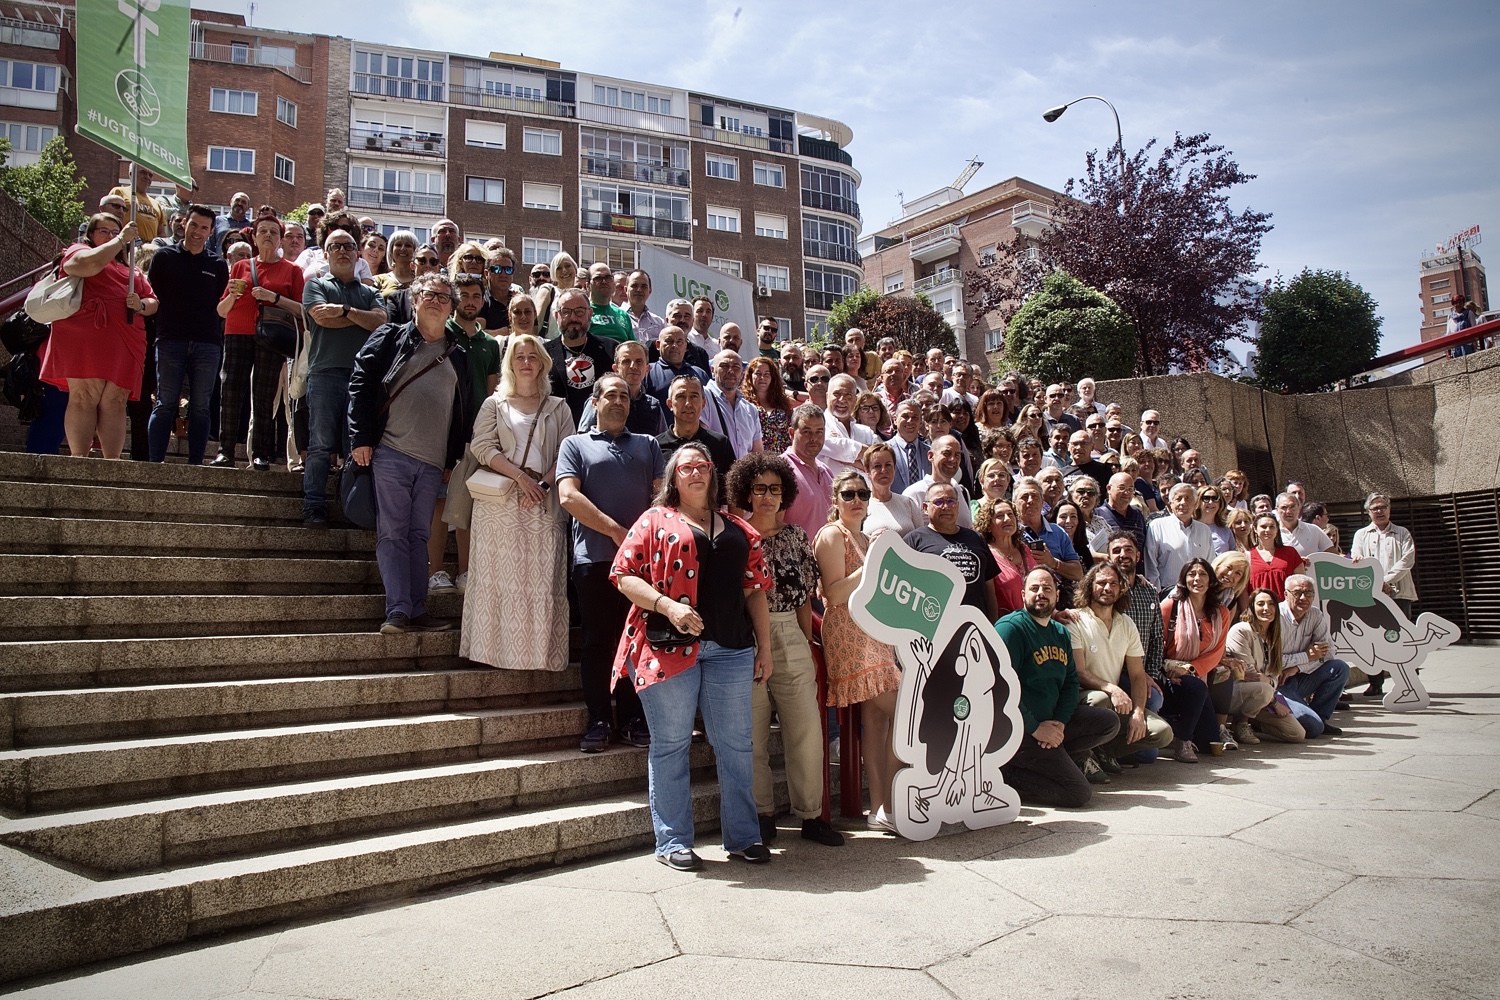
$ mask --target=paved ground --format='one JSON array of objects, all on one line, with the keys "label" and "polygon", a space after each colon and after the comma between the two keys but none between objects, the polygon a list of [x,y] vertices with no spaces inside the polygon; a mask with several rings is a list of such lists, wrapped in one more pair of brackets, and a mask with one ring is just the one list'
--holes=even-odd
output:
[{"label": "paved ground", "polygon": [[22,989],[23,997],[158,1000],[366,998],[728,997],[1072,998],[1500,998],[1500,650],[1461,647],[1439,653],[1423,673],[1435,697],[1426,714],[1398,716],[1361,704],[1338,718],[1349,734],[1297,748],[1263,745],[1194,766],[1165,762],[1126,773],[1079,812],[1025,809],[1018,823],[915,845],[860,830],[846,847],[834,851],[801,841],[786,823],[772,865],[733,865],[716,849],[704,850],[708,870],[695,876],[670,872],[646,857],[632,856],[421,897],[406,903],[150,955]]}]

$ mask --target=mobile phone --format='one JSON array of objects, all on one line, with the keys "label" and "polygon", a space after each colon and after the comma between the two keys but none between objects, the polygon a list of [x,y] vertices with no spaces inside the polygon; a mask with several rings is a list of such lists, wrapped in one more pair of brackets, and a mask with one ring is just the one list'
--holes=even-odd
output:
[{"label": "mobile phone", "polygon": [[1045,550],[1045,543],[1040,540],[1034,540],[1027,543],[1029,549],[1034,552],[1039,553]]}]

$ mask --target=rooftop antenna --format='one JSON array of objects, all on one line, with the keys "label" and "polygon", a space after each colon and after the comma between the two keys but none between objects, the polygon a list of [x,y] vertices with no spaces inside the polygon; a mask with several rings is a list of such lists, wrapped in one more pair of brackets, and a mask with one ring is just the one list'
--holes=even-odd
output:
[{"label": "rooftop antenna", "polygon": [[247,26],[253,27],[253,23],[256,7],[256,3],[252,0],[248,4],[248,9]]},{"label": "rooftop antenna", "polygon": [[904,211],[904,192],[898,189],[896,196]]}]

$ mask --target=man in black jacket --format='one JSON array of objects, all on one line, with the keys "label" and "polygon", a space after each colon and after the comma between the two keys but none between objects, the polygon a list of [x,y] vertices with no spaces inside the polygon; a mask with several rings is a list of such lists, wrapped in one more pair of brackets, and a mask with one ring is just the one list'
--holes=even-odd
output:
[{"label": "man in black jacket", "polygon": [[475,416],[467,354],[446,324],[454,306],[454,292],[445,274],[435,273],[416,278],[411,287],[416,321],[401,325],[387,324],[377,329],[357,354],[350,383],[349,426],[353,462],[372,469],[377,507],[377,559],[386,596],[386,618],[380,630],[383,634],[446,630],[452,625],[425,613],[428,584],[427,547],[439,486],[448,478],[466,446]]}]

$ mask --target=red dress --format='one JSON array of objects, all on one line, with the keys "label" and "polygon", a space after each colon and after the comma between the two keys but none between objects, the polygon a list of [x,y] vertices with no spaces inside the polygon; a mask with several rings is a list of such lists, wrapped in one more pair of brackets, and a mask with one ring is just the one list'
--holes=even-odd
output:
[{"label": "red dress", "polygon": [[[140,399],[146,347],[144,318],[138,313],[129,321],[125,304],[130,272],[125,264],[112,259],[99,274],[84,279],[81,306],[73,316],[54,322],[42,356],[41,380],[66,391],[68,379],[102,379],[128,390],[130,400]],[[154,295],[144,274],[136,269],[134,289],[142,299]],[[79,252],[91,248],[79,242],[65,249],[62,259],[64,264]]]},{"label": "red dress", "polygon": [[1264,588],[1273,592],[1279,601],[1284,599],[1284,588],[1287,577],[1294,574],[1303,561],[1303,557],[1296,549],[1289,546],[1276,546],[1270,561],[1266,561],[1258,547],[1252,547],[1248,553],[1250,568],[1250,586],[1254,589]]}]

